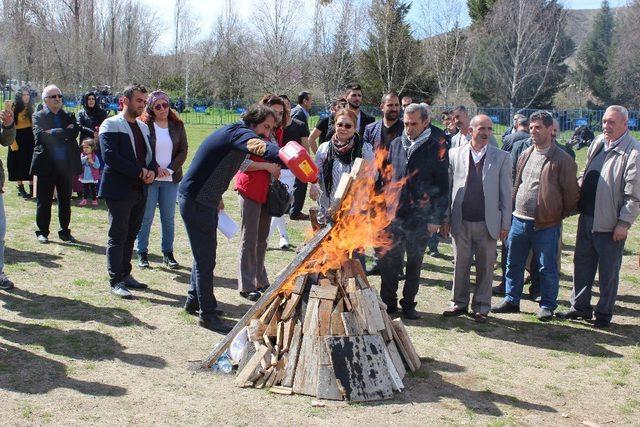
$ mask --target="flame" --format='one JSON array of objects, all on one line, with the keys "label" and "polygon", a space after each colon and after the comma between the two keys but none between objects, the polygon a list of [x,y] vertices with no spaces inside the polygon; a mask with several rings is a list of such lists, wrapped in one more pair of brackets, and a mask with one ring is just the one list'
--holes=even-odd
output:
[{"label": "flame", "polygon": [[[388,150],[377,150],[373,163],[367,163],[364,170],[357,179],[353,181],[347,195],[334,216],[334,226],[322,243],[292,275],[282,287],[283,292],[290,289],[294,278],[301,274],[311,272],[325,273],[330,270],[339,269],[347,260],[352,259],[355,251],[363,251],[367,248],[377,248],[383,255],[393,244],[392,238],[387,229],[395,215],[402,188],[406,181],[406,177],[393,183],[391,179],[393,170],[392,166],[388,161]],[[384,184],[381,189],[376,187],[376,182],[380,178]]]}]

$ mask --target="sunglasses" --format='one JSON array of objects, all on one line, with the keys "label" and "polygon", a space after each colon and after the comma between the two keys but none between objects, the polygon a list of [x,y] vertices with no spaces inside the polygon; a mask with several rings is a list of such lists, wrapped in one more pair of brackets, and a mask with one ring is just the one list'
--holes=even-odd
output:
[{"label": "sunglasses", "polygon": [[348,123],[337,123],[336,126],[337,127],[341,128],[350,129],[354,126],[353,125]]},{"label": "sunglasses", "polygon": [[169,107],[169,104],[165,102],[166,103],[161,103],[154,106],[154,109],[157,111],[159,111],[170,108]]},{"label": "sunglasses", "polygon": [[63,95],[61,94],[53,94],[55,95],[50,95],[46,97],[48,98],[55,99],[57,98],[62,99],[63,97]]}]

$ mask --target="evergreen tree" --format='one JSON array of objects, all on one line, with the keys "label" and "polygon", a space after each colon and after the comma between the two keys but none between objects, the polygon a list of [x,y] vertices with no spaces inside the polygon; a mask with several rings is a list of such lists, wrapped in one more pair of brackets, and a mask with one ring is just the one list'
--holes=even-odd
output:
[{"label": "evergreen tree", "polygon": [[491,9],[496,0],[467,0],[468,11],[471,18],[473,24],[480,22],[484,19]]},{"label": "evergreen tree", "polygon": [[598,98],[602,104],[608,104],[611,99],[611,88],[607,80],[607,73],[613,49],[614,21],[614,17],[607,0],[604,0],[600,10],[595,18],[591,29],[578,54],[578,72],[582,74],[584,80],[594,96]]}]

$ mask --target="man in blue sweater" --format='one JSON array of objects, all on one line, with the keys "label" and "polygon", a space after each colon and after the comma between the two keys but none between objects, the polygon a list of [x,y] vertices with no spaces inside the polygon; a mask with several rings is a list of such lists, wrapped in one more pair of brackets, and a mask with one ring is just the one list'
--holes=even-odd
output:
[{"label": "man in blue sweater", "polygon": [[279,146],[261,139],[267,137],[277,122],[275,113],[270,107],[263,105],[252,105],[242,117],[242,121],[223,127],[206,138],[196,152],[194,158],[179,187],[178,201],[181,215],[184,221],[193,256],[190,285],[184,309],[191,314],[196,314],[199,310],[199,326],[218,332],[225,333],[231,330],[219,317],[220,311],[216,310],[217,304],[213,291],[213,274],[216,259],[218,210],[223,208],[222,195],[228,188],[231,180],[248,154],[253,154],[274,162],[280,162],[278,156]]}]

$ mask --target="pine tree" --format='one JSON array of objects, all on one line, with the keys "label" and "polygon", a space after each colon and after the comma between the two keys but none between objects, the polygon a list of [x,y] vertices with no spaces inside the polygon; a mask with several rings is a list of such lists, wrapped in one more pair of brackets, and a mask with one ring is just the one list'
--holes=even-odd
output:
[{"label": "pine tree", "polygon": [[473,24],[480,22],[484,19],[491,9],[496,0],[467,0],[468,11],[471,18]]},{"label": "pine tree", "polygon": [[614,21],[614,17],[607,0],[604,0],[600,10],[595,18],[591,29],[578,54],[578,72],[582,74],[584,80],[594,96],[598,98],[603,104],[607,104],[611,99],[611,88],[607,80],[607,73],[613,49]]}]

